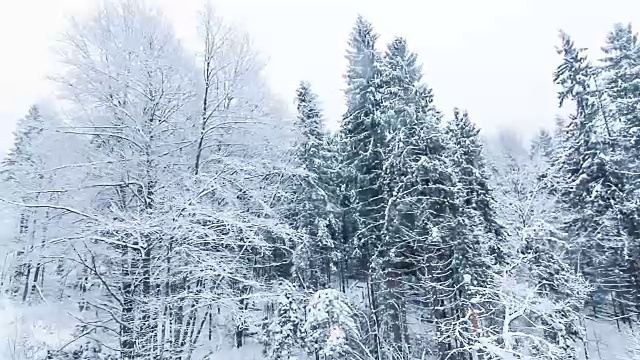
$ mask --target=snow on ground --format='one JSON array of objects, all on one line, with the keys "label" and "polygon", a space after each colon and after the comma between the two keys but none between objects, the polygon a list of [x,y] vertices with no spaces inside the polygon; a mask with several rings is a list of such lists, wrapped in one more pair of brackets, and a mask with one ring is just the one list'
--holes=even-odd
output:
[{"label": "snow on ground", "polygon": [[[263,360],[262,349],[261,345],[254,343],[248,342],[241,349],[235,348],[221,349],[215,352],[216,353],[200,354],[196,353],[193,359],[201,358],[205,360]],[[201,357],[198,355],[204,355]]]},{"label": "snow on ground", "polygon": [[[15,229],[15,213],[4,203],[0,202],[0,284],[4,284],[6,274],[11,261],[9,257],[12,247],[11,239]],[[0,192],[0,198],[2,195]],[[4,289],[0,289],[1,292]]]},{"label": "snow on ground", "polygon": [[[0,360],[31,360],[43,357],[45,348],[58,349],[73,339],[72,334],[75,322],[64,304],[51,302],[28,306],[14,303],[0,296]],[[589,320],[587,324],[587,335],[589,359],[604,360],[625,360],[630,359],[628,348],[631,344],[630,331],[626,325],[622,325],[622,331],[618,331],[615,321]],[[208,349],[199,349],[193,358],[212,360],[258,360],[263,359],[261,347],[254,339],[247,338],[245,345],[241,349],[231,348],[231,341],[224,335],[219,334]],[[5,270],[11,260],[7,256],[7,250],[12,247],[10,242],[15,226],[15,217],[12,211],[0,203],[0,281],[7,275]],[[364,307],[366,302],[366,287],[364,283],[351,281],[348,292],[352,302],[360,308]],[[410,315],[410,326],[415,333],[424,333],[425,325],[417,318]],[[582,345],[578,351],[580,359],[586,359]],[[224,322],[230,319],[219,319]],[[640,333],[640,327],[636,331]]]},{"label": "snow on ground", "polygon": [[[14,303],[6,299],[0,299],[0,360],[28,360],[44,358],[45,348],[54,349],[60,348],[73,339],[72,333],[75,322],[65,309],[65,305],[58,303],[42,303],[29,306]],[[614,321],[597,320],[599,321],[588,320],[587,325],[587,334],[589,359],[604,360],[626,360],[630,359],[627,349],[631,343],[626,324],[619,332]],[[230,339],[216,336],[213,342],[218,346],[211,346],[207,349],[199,349],[194,355],[194,359],[217,360],[259,360],[263,359],[260,345],[256,343],[255,339],[246,339],[245,345],[241,349],[232,348]],[[579,359],[586,359],[582,346],[579,350]],[[416,319],[411,319],[417,322],[413,326],[425,326],[418,323]]]},{"label": "snow on ground", "polygon": [[[76,322],[69,314],[64,304],[53,302],[40,303],[29,306],[12,301],[3,296],[5,289],[0,289],[0,360],[31,360],[41,358],[45,348],[56,349],[61,347],[73,339],[72,334]],[[0,203],[0,283],[4,286],[9,275],[7,271],[12,259],[8,256],[12,249],[11,239],[16,228],[15,213],[6,204]]]},{"label": "snow on ground", "polygon": [[[628,348],[631,344],[630,341],[629,328],[625,325],[621,325],[621,331],[618,331],[615,321],[599,320],[587,320],[587,338],[589,359],[602,360],[627,360],[631,359],[628,352]],[[585,359],[583,347],[581,347],[579,353],[580,359]]]},{"label": "snow on ground", "polygon": [[73,331],[76,322],[65,310],[65,306],[58,303],[45,303],[29,306],[18,304],[6,299],[0,299],[0,360],[23,360],[42,359],[46,354],[46,349],[58,349],[73,340]]}]

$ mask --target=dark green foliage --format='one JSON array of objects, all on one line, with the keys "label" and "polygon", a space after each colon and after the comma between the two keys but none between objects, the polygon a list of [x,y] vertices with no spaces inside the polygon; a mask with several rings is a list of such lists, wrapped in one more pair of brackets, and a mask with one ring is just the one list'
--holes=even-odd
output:
[{"label": "dark green foliage", "polygon": [[303,286],[316,290],[329,286],[331,282],[331,275],[340,256],[338,247],[339,233],[336,217],[332,162],[334,156],[328,142],[329,135],[324,132],[322,117],[317,98],[307,82],[302,82],[297,90],[296,101],[298,113],[296,125],[300,138],[295,151],[295,158],[301,167],[302,173],[293,179],[291,187],[291,198],[286,217],[292,222],[293,227],[301,231],[304,235],[296,250],[294,262],[297,279],[303,281]]},{"label": "dark green foliage", "polygon": [[[616,188],[620,193],[615,193],[615,205],[621,229],[618,241],[620,250],[615,252],[612,260],[616,262],[616,273],[611,275],[621,279],[619,289],[624,300],[640,305],[640,267],[637,259],[640,255],[640,105],[640,47],[637,35],[630,25],[616,24],[607,37],[606,44],[602,49],[605,54],[601,71],[602,85],[604,96],[607,100],[607,107],[603,112],[606,117],[608,133],[612,139],[608,156],[611,168],[615,170],[620,183],[624,185]],[[619,306],[622,313],[627,305],[621,302]]]},{"label": "dark green foliage", "polygon": [[304,310],[302,307],[301,297],[297,297],[294,289],[290,286],[285,286],[281,289],[284,293],[278,297],[276,305],[275,313],[272,319],[266,323],[262,339],[263,349],[263,354],[267,360],[288,360],[298,352],[302,351],[305,345],[302,335],[304,323]]},{"label": "dark green foliage", "polygon": [[[591,281],[607,291],[612,291],[613,311],[625,312],[623,302],[629,301],[630,283],[627,254],[629,241],[627,226],[621,219],[626,218],[625,193],[630,179],[625,179],[623,168],[627,161],[621,156],[622,144],[615,134],[619,119],[611,109],[625,109],[619,106],[612,106],[611,102],[620,102],[616,98],[622,91],[612,89],[620,80],[612,81],[610,76],[616,77],[616,49],[628,47],[612,43],[620,39],[629,40],[628,29],[617,27],[610,36],[605,50],[610,56],[604,60],[610,64],[603,68],[595,67],[588,62],[583,49],[578,49],[566,34],[562,34],[562,48],[558,51],[563,57],[563,61],[554,74],[554,81],[561,86],[559,97],[561,104],[566,100],[571,100],[575,105],[575,109],[558,135],[559,139],[556,159],[553,170],[557,175],[558,192],[561,203],[567,215],[564,230],[572,240],[573,265]],[[604,77],[606,92],[599,88]]]},{"label": "dark green foliage", "polygon": [[359,16],[350,37],[347,55],[349,66],[346,76],[347,84],[346,96],[347,100],[347,110],[341,123],[340,136],[340,150],[343,156],[340,167],[343,173],[342,206],[345,212],[345,218],[348,223],[345,227],[346,236],[353,245],[353,254],[359,261],[353,265],[362,273],[366,273],[376,247],[381,241],[383,220],[386,202],[384,198],[383,161],[385,154],[386,140],[385,127],[380,116],[381,96],[380,71],[380,56],[375,47],[377,36],[373,31],[371,24]]}]

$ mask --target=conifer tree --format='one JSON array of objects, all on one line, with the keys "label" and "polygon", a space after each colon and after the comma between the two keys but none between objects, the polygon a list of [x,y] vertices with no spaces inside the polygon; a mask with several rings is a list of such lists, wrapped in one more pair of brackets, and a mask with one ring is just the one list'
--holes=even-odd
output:
[{"label": "conifer tree", "polygon": [[[376,249],[383,241],[385,207],[387,203],[385,199],[384,185],[383,160],[385,156],[386,140],[385,126],[380,115],[381,97],[380,74],[380,55],[376,49],[377,36],[374,32],[371,24],[359,16],[351,33],[348,46],[347,57],[349,64],[346,76],[347,88],[345,93],[347,101],[347,109],[341,124],[339,138],[342,157],[340,166],[342,183],[340,202],[343,213],[343,243],[348,244],[347,255],[353,259],[349,271],[359,279],[366,279],[367,284],[368,302],[371,313],[372,330],[368,337],[374,350],[381,348],[378,332],[380,321],[376,285],[372,282],[370,269]],[[378,356],[382,355],[376,350]]]},{"label": "conifer tree", "polygon": [[622,224],[629,242],[623,246],[626,250],[624,261],[627,268],[622,270],[633,284],[628,291],[633,302],[640,305],[640,265],[636,260],[640,254],[640,247],[638,243],[640,236],[640,155],[640,48],[637,34],[630,25],[615,24],[613,30],[608,34],[605,45],[602,49],[605,54],[600,75],[609,105],[608,121],[606,125],[612,128],[611,150],[609,156],[614,164],[619,168],[625,186],[623,198],[618,209]]},{"label": "conifer tree", "polygon": [[267,360],[287,360],[293,357],[298,352],[302,350],[304,343],[302,336],[304,321],[304,309],[301,308],[299,302],[300,299],[296,298],[294,289],[290,286],[284,286],[283,293],[278,296],[276,307],[275,316],[267,324],[262,341],[264,347],[263,353]]},{"label": "conifer tree", "polygon": [[[451,145],[453,163],[458,171],[458,181],[463,199],[462,203],[465,208],[469,208],[474,211],[480,216],[483,229],[488,235],[499,239],[502,235],[502,227],[496,222],[492,195],[488,183],[488,176],[483,151],[483,147],[479,137],[479,130],[470,120],[466,112],[461,113],[456,108],[453,120],[448,124],[447,132]],[[494,256],[499,257],[499,252],[496,248]]]},{"label": "conifer tree", "polygon": [[381,63],[380,85],[382,90],[380,115],[387,134],[386,154],[383,167],[384,197],[386,201],[382,242],[378,246],[372,266],[372,270],[381,293],[380,300],[382,334],[389,334],[383,341],[386,353],[393,359],[405,359],[408,355],[408,345],[406,317],[406,287],[403,280],[416,267],[411,262],[410,236],[415,230],[415,209],[411,208],[411,199],[415,194],[410,187],[416,184],[410,182],[411,171],[415,165],[415,157],[411,142],[416,141],[420,125],[418,115],[420,109],[419,95],[421,75],[421,68],[416,63],[416,55],[410,52],[404,39],[396,38],[389,45]]},{"label": "conifer tree", "polygon": [[[56,203],[56,194],[48,191],[54,183],[53,173],[46,169],[54,166],[53,159],[55,155],[54,148],[60,148],[60,144],[56,144],[56,137],[52,129],[54,120],[50,114],[43,113],[40,105],[33,105],[26,116],[18,121],[13,147],[4,161],[0,174],[8,186],[10,198],[14,203],[30,205],[40,202]],[[19,214],[19,227],[16,235],[14,252],[16,264],[16,270],[13,276],[11,289],[24,301],[30,300],[34,297],[38,299],[42,298],[41,280],[44,275],[43,257],[44,245],[49,234],[47,228],[50,221],[48,217],[49,211],[41,208],[22,207]],[[36,295],[38,290],[41,295]]]},{"label": "conifer tree", "polygon": [[296,125],[300,138],[296,148],[295,157],[302,169],[303,173],[295,179],[292,187],[293,195],[291,207],[288,211],[288,217],[293,222],[293,226],[306,234],[302,243],[298,245],[295,263],[298,274],[311,289],[315,290],[329,286],[331,282],[331,274],[334,270],[338,252],[337,245],[337,229],[335,217],[334,202],[330,172],[331,150],[327,148],[327,141],[317,97],[312,91],[309,83],[302,81],[296,92],[296,102],[298,113]]},{"label": "conifer tree", "polygon": [[355,264],[360,271],[368,272],[370,261],[382,233],[381,227],[385,203],[383,199],[382,166],[386,135],[380,116],[380,56],[375,47],[377,38],[370,23],[359,16],[350,37],[348,54],[349,66],[346,76],[347,84],[346,94],[347,102],[347,109],[341,125],[341,150],[343,154],[341,168],[345,173],[346,193],[349,202],[345,207],[348,212],[353,212],[353,223],[346,234],[355,241],[359,263]]},{"label": "conifer tree", "polygon": [[560,174],[559,191],[561,202],[566,212],[565,230],[573,239],[573,256],[576,268],[591,281],[602,286],[606,289],[614,292],[613,302],[614,312],[616,307],[625,312],[622,302],[615,300],[615,294],[621,295],[628,292],[629,279],[623,279],[621,265],[624,269],[624,244],[628,242],[621,226],[619,209],[624,191],[624,181],[613,156],[609,124],[600,102],[600,95],[594,80],[596,70],[588,61],[583,49],[577,48],[569,36],[561,33],[562,45],[558,52],[563,58],[554,75],[554,82],[562,87],[558,94],[561,107],[568,99],[575,103],[575,108],[563,130],[561,147],[554,169]]},{"label": "conifer tree", "polygon": [[640,45],[638,41],[638,36],[630,25],[615,24],[613,29],[606,38],[606,44],[601,48],[605,55],[601,61],[603,65],[600,71],[602,79],[602,86],[608,98],[608,101],[615,111],[613,119],[608,119],[606,126],[613,127],[609,130],[612,136],[617,136],[615,133],[621,122],[623,139],[610,139],[614,140],[628,140],[629,146],[638,148],[638,111],[640,107],[640,72],[637,67],[640,63]]},{"label": "conifer tree", "polygon": [[351,360],[372,360],[371,355],[364,345],[361,337],[358,314],[348,299],[346,295],[333,289],[325,289],[317,292],[312,296],[306,309],[306,319],[303,330],[308,353],[317,359],[326,360],[336,360],[340,359]]},{"label": "conifer tree", "polygon": [[553,138],[551,134],[548,130],[544,129],[540,129],[533,139],[531,145],[530,152],[530,156],[533,157],[541,156],[542,160],[544,160],[546,164],[551,161],[553,154]]},{"label": "conifer tree", "polygon": [[[485,313],[491,313],[495,306],[492,300],[491,292],[482,293],[473,289],[491,289],[494,285],[494,276],[498,268],[505,260],[503,250],[503,230],[496,220],[492,194],[488,184],[489,180],[478,130],[470,120],[466,112],[461,113],[456,108],[453,119],[446,125],[446,134],[449,142],[447,153],[454,170],[455,184],[448,226],[443,228],[442,249],[437,257],[441,265],[437,272],[439,283],[443,285],[438,295],[439,310],[435,313],[438,326],[439,353],[442,358],[450,357],[463,358],[470,355],[464,347],[473,342],[474,334],[479,330],[476,320]],[[489,323],[484,326],[493,326]]]}]

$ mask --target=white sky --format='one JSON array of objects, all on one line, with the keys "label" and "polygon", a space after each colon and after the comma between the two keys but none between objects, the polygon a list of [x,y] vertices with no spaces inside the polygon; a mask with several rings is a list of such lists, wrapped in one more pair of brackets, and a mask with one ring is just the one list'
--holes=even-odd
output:
[{"label": "white sky", "polygon": [[[640,1],[634,0],[404,0],[253,0],[213,0],[219,13],[244,28],[269,60],[267,74],[273,89],[287,101],[292,98],[295,88],[301,79],[310,81],[321,98],[327,119],[336,124],[343,110],[343,80],[346,40],[358,12],[370,20],[384,43],[394,36],[404,36],[424,66],[426,80],[434,90],[438,106],[449,115],[454,105],[468,109],[473,120],[485,129],[491,130],[501,126],[510,126],[527,133],[552,123],[557,105],[551,75],[559,59],[553,47],[558,44],[558,30],[562,28],[573,36],[578,45],[597,50],[614,22],[632,22],[640,28]],[[55,59],[51,51],[68,15],[82,14],[96,4],[97,0],[0,0],[0,154],[10,147],[15,120],[23,115],[30,104],[51,92],[52,84],[45,79],[54,69]],[[195,15],[205,0],[150,0],[163,8],[167,16],[173,21],[180,36],[188,39],[195,26]]]}]

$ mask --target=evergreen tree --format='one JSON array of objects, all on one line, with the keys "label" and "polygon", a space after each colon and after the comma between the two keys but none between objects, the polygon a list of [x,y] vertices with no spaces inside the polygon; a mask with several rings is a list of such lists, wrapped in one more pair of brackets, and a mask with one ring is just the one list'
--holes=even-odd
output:
[{"label": "evergreen tree", "polygon": [[383,242],[384,218],[386,204],[383,162],[386,150],[386,139],[385,126],[380,115],[381,99],[380,70],[380,55],[376,49],[377,36],[374,32],[371,24],[359,16],[350,36],[347,57],[349,64],[346,76],[347,88],[345,93],[347,101],[347,109],[341,124],[339,138],[342,157],[340,166],[342,187],[340,197],[343,222],[342,228],[343,242],[347,246],[348,256],[354,260],[347,271],[358,279],[367,279],[368,304],[371,311],[372,332],[367,336],[373,349],[381,349],[378,333],[380,322],[379,306],[377,297],[379,292],[371,276],[370,267],[377,248]]},{"label": "evergreen tree", "polygon": [[28,176],[27,173],[39,165],[36,152],[38,146],[37,142],[44,130],[44,120],[38,105],[34,105],[29,108],[28,115],[17,121],[16,129],[14,136],[14,146],[9,152],[3,163],[3,167],[2,171],[6,180],[21,181],[20,176]]},{"label": "evergreen tree", "polygon": [[304,342],[302,335],[304,323],[304,310],[299,307],[299,299],[296,298],[294,289],[290,286],[285,286],[282,294],[279,295],[276,306],[275,315],[267,324],[262,341],[263,346],[263,353],[267,360],[288,360],[304,347]]},{"label": "evergreen tree", "polygon": [[[491,291],[480,291],[476,289],[493,289],[495,281],[495,274],[500,265],[505,261],[503,250],[503,229],[497,222],[481,144],[476,127],[471,123],[467,114],[455,110],[454,117],[447,125],[445,130],[449,142],[445,153],[449,160],[453,170],[453,180],[449,198],[447,220],[439,230],[440,240],[431,256],[431,262],[438,265],[431,270],[432,278],[427,284],[434,289],[434,317],[437,325],[438,353],[441,358],[457,358],[464,359],[470,356],[469,344],[473,344],[480,329],[478,319],[483,316],[495,312],[496,304]],[[492,327],[491,321],[483,326]]]},{"label": "evergreen tree", "polygon": [[[47,172],[47,168],[55,166],[53,159],[55,155],[54,147],[59,149],[60,144],[56,144],[56,138],[51,128],[54,120],[51,115],[42,113],[41,105],[33,105],[26,116],[18,121],[14,141],[14,145],[3,162],[0,174],[9,186],[10,199],[19,204],[33,205],[39,202],[55,203],[57,194],[47,191],[55,183],[51,172]],[[26,302],[33,296],[40,300],[43,290],[37,286],[44,274],[43,261],[44,245],[49,234],[47,228],[50,222],[48,218],[49,211],[41,208],[22,207],[19,214],[19,226],[12,251],[15,257],[16,267],[11,286],[13,292]],[[36,295],[38,289],[41,295]]]},{"label": "evergreen tree", "polygon": [[370,360],[371,356],[362,342],[358,320],[358,315],[352,304],[348,300],[344,294],[332,289],[317,291],[312,297],[306,309],[306,320],[304,326],[304,334],[308,353],[317,359],[326,360],[350,359],[357,360],[363,359]]},{"label": "evergreen tree", "polygon": [[444,139],[440,126],[441,116],[433,105],[433,96],[430,89],[421,82],[422,72],[415,55],[409,51],[404,39],[396,38],[389,45],[382,62],[381,82],[383,86],[381,113],[387,130],[387,153],[384,164],[385,196],[387,203],[385,212],[383,244],[378,249],[374,265],[381,290],[381,305],[384,309],[383,323],[384,333],[389,334],[384,345],[390,358],[401,359],[411,356],[411,350],[420,347],[410,342],[406,320],[407,305],[413,297],[424,298],[426,290],[411,286],[420,275],[424,275],[429,264],[425,260],[432,251],[439,248],[437,229],[445,223],[443,218],[447,211],[452,179],[445,157]]},{"label": "evergreen tree", "polygon": [[620,169],[624,184],[624,194],[618,209],[622,224],[626,230],[625,235],[629,237],[629,242],[625,246],[624,261],[627,268],[622,270],[629,278],[633,285],[629,290],[631,299],[636,304],[640,304],[640,264],[637,260],[640,255],[640,124],[640,46],[637,35],[630,24],[626,25],[616,24],[607,37],[606,44],[602,49],[605,54],[600,75],[608,101],[610,110],[607,126],[612,123],[613,142],[609,157]]},{"label": "evergreen tree", "polygon": [[420,93],[421,68],[416,63],[416,55],[408,51],[405,39],[397,38],[390,43],[381,63],[380,85],[382,90],[381,99],[380,116],[387,134],[385,159],[383,165],[383,188],[385,203],[383,236],[376,252],[372,266],[376,282],[380,291],[381,325],[383,334],[389,334],[383,340],[385,351],[391,359],[407,359],[409,342],[406,320],[406,289],[403,279],[417,267],[411,263],[411,234],[416,230],[415,221],[416,214],[411,205],[411,200],[415,195],[409,178],[416,161],[412,144],[418,135],[421,120],[418,116],[421,110]]},{"label": "evergreen tree", "polygon": [[[611,138],[606,115],[601,109],[599,92],[595,87],[594,78],[596,71],[584,55],[584,49],[576,48],[570,37],[562,32],[562,47],[557,51],[564,58],[554,74],[554,82],[561,86],[559,97],[561,107],[567,99],[575,103],[575,108],[563,130],[561,146],[554,169],[560,174],[559,195],[566,212],[565,230],[573,240],[574,266],[591,281],[621,296],[628,292],[628,279],[623,279],[624,255],[625,234],[621,226],[619,209],[624,191],[623,180],[612,152]],[[614,300],[614,312],[617,307],[624,312],[624,307],[621,302]]]},{"label": "evergreen tree", "polygon": [[[640,110],[640,71],[638,67],[640,63],[640,46],[637,35],[633,30],[630,24],[626,25],[616,24],[606,39],[606,44],[601,48],[605,55],[601,61],[603,65],[599,74],[602,78],[602,84],[609,101],[613,107],[615,119],[608,119],[611,123],[615,120],[623,125],[622,134],[624,138],[618,140],[626,140],[631,147],[637,148],[639,144],[638,123],[638,110]],[[613,124],[604,124],[614,128],[609,130],[611,136],[615,136],[614,131],[618,127]]]},{"label": "evergreen tree", "polygon": [[530,157],[540,157],[545,163],[549,163],[551,161],[553,154],[553,138],[551,134],[548,130],[544,129],[540,129],[533,139],[531,144],[530,153]]},{"label": "evergreen tree", "polygon": [[308,82],[302,81],[296,91],[297,121],[297,126],[303,138],[298,147],[298,157],[305,167],[307,169],[311,171],[319,166],[317,161],[324,136],[322,115],[319,106],[317,96],[312,90],[311,86]]},{"label": "evergreen tree", "polygon": [[316,290],[330,285],[332,272],[336,269],[338,232],[335,217],[334,197],[332,188],[330,163],[332,155],[327,147],[327,135],[324,131],[322,117],[317,98],[307,82],[302,82],[297,90],[296,101],[298,113],[296,125],[300,138],[296,148],[295,157],[303,173],[295,179],[292,187],[293,197],[287,217],[291,219],[294,227],[305,233],[302,243],[297,246],[295,265],[298,275],[311,289]]},{"label": "evergreen tree", "polygon": [[347,85],[346,93],[347,109],[342,122],[340,132],[341,150],[343,154],[341,169],[345,172],[344,177],[345,185],[343,206],[350,215],[352,224],[347,227],[346,236],[354,240],[354,247],[359,263],[354,265],[361,271],[367,272],[376,247],[381,241],[383,219],[385,202],[383,198],[383,174],[382,165],[386,138],[385,129],[380,117],[380,56],[375,47],[377,37],[370,23],[359,16],[350,37],[347,56],[349,67],[346,75]]},{"label": "evergreen tree", "polygon": [[354,250],[349,236],[353,223],[350,210],[343,207],[348,201],[347,195],[344,191],[347,187],[345,186],[346,176],[349,172],[342,168],[343,155],[341,152],[341,132],[326,133],[323,139],[322,152],[322,156],[325,165],[322,176],[325,192],[330,201],[327,209],[331,215],[326,221],[326,233],[333,241],[334,250],[332,254],[332,262],[336,267],[336,272],[337,278],[333,281],[329,281],[330,285],[337,283],[338,287],[342,292],[346,292],[348,279],[351,275],[349,261]]},{"label": "evergreen tree", "polygon": [[[417,120],[412,126],[416,135],[407,137],[410,141],[404,150],[408,160],[404,165],[409,171],[402,188],[401,204],[408,205],[407,215],[413,216],[410,236],[405,236],[405,241],[411,244],[407,260],[411,266],[415,266],[415,271],[410,273],[411,289],[409,293],[412,298],[418,299],[417,303],[420,307],[420,315],[437,324],[447,316],[447,306],[451,283],[451,243],[449,236],[455,209],[456,184],[455,169],[451,161],[448,140],[441,123],[442,115],[434,108],[432,92],[427,86],[420,86],[417,90],[419,103]],[[444,356],[448,355],[447,341],[438,337],[439,348],[437,352]],[[438,334],[442,330],[438,325]]]},{"label": "evergreen tree", "polygon": [[[457,170],[459,187],[463,207],[470,209],[480,216],[483,229],[488,235],[500,239],[502,235],[502,227],[496,222],[492,195],[488,183],[488,176],[483,151],[483,147],[479,137],[479,130],[470,120],[466,112],[461,113],[456,108],[453,120],[448,124],[447,131],[448,137],[451,142],[452,160]],[[500,258],[499,245],[495,245],[493,256]]]}]

